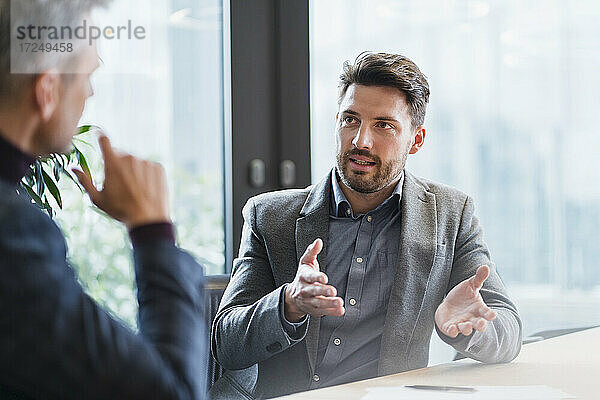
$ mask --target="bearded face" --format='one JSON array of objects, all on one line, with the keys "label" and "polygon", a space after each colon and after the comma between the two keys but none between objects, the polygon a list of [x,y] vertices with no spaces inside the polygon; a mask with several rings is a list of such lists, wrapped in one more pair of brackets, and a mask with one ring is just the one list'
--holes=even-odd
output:
[{"label": "bearded face", "polygon": [[345,185],[355,191],[361,193],[373,193],[381,190],[397,182],[402,172],[408,155],[408,151],[396,158],[384,161],[379,156],[375,155],[368,151],[355,148],[342,154],[340,153],[336,154],[337,166],[337,171],[340,178]]},{"label": "bearded face", "polygon": [[340,103],[336,126],[336,151],[337,171],[343,184],[354,191],[365,194],[377,192],[397,183],[403,171],[408,155],[417,151],[424,139],[424,129],[413,129],[404,94],[398,89],[390,87],[354,85],[349,86]]}]

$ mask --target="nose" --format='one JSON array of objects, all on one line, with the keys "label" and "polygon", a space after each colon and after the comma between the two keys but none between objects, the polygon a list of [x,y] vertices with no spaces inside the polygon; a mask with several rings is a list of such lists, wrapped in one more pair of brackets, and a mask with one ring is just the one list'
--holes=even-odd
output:
[{"label": "nose", "polygon": [[354,137],[351,143],[358,149],[362,149],[371,150],[373,143],[373,138],[371,130],[368,127],[361,124]]}]

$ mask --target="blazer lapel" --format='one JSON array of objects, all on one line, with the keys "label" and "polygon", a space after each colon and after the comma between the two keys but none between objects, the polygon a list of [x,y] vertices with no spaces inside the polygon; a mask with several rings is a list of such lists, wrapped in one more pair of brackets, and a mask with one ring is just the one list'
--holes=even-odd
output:
[{"label": "blazer lapel", "polygon": [[437,225],[435,196],[426,190],[427,186],[415,180],[414,176],[406,171],[401,203],[401,229],[400,246],[397,267],[387,312],[381,344],[379,368],[380,375],[403,371],[408,369],[408,347],[416,328],[425,295],[429,275],[433,265],[436,247]]},{"label": "blazer lapel", "polygon": [[[308,246],[317,238],[321,238],[323,242],[323,248],[321,252],[317,257],[321,271],[326,272],[326,256],[328,248],[329,208],[329,201],[331,188],[330,173],[328,176],[319,182],[310,192],[300,213],[300,217],[296,221],[296,229],[295,233],[297,264]],[[317,351],[320,323],[320,318],[310,317],[308,331],[305,339],[311,371],[314,370]]]}]

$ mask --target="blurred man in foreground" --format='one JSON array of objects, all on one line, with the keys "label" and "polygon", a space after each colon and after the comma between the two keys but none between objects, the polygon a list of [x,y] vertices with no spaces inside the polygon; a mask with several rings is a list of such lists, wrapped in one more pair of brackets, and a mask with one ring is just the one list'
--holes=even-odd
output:
[{"label": "blurred man in foreground", "polygon": [[10,15],[23,26],[43,20],[46,26],[77,26],[101,0],[23,0],[15,1],[1,0],[0,64],[0,398],[78,399],[203,399],[206,393],[204,364],[207,353],[204,311],[203,270],[192,257],[175,246],[174,230],[169,213],[167,187],[164,170],[159,164],[141,160],[114,150],[106,136],[99,138],[105,165],[105,180],[102,190],[97,190],[88,175],[80,171],[75,172],[94,204],[127,227],[132,241],[139,303],[139,333],[135,333],[115,320],[84,293],[66,259],[65,239],[59,229],[48,216],[15,194],[16,187],[36,157],[68,150],[87,98],[92,95],[90,76],[98,66],[98,56],[94,45],[77,44],[72,52],[42,52],[14,57],[18,67],[30,71],[18,74],[11,73],[10,40]]}]

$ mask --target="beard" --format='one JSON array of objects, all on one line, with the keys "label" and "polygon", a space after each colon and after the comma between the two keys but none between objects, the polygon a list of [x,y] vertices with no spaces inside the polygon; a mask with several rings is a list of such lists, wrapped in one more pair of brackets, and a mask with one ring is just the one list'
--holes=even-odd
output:
[{"label": "beard", "polygon": [[[365,150],[355,149],[342,153],[338,153],[336,156],[338,174],[342,182],[348,187],[357,192],[366,194],[377,192],[387,187],[397,179],[401,174],[404,168],[406,160],[408,156],[408,151],[402,154],[400,158],[391,160],[383,163],[379,157]],[[359,171],[353,171],[350,167],[350,158],[354,155],[358,155],[368,157],[375,162],[375,175],[369,176],[373,172]]]}]

